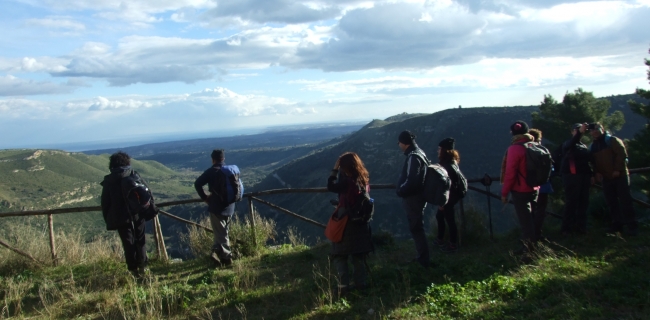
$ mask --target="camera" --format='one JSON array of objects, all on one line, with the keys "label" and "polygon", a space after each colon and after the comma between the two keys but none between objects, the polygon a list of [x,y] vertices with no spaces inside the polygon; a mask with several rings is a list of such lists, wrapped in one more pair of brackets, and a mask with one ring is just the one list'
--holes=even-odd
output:
[{"label": "camera", "polygon": [[598,124],[596,123],[589,123],[587,126],[587,130],[594,130],[598,128]]}]

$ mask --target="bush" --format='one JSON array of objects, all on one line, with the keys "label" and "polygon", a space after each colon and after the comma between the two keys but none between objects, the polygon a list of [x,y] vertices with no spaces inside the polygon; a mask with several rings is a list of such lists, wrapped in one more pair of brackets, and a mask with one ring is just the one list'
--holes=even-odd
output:
[{"label": "bush", "polygon": [[[274,221],[260,217],[258,213],[254,213],[255,223],[255,229],[251,228],[250,216],[246,216],[243,220],[235,214],[230,222],[229,231],[229,237],[231,245],[231,249],[235,257],[258,255],[265,246],[269,240],[275,239],[276,234]],[[194,226],[188,226],[188,234],[182,234],[181,239],[189,248],[194,257],[206,256],[211,254],[213,239],[212,233],[208,232],[201,228]],[[210,221],[208,216],[199,222],[200,225],[210,228]]]}]

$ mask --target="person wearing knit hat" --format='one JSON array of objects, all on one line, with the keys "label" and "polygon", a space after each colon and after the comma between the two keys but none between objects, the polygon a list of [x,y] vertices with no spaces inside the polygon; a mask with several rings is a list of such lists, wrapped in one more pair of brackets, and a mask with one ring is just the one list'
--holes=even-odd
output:
[{"label": "person wearing knit hat", "polygon": [[529,130],[529,127],[527,123],[521,120],[518,120],[510,126],[510,130],[513,136],[514,135],[520,135],[527,134]]},{"label": "person wearing knit hat", "polygon": [[[446,138],[439,142],[438,155],[439,163],[447,172],[451,181],[450,193],[448,202],[443,206],[438,207],[436,215],[438,230],[437,236],[434,240],[434,244],[440,248],[444,253],[452,253],[457,251],[458,245],[457,225],[456,225],[454,208],[455,204],[463,198],[467,190],[466,180],[463,175],[458,166],[460,159],[459,153],[455,148],[455,140],[452,138]],[[449,245],[444,240],[446,226],[449,228]]]},{"label": "person wearing knit hat", "polygon": [[511,145],[507,150],[502,163],[501,178],[502,187],[501,192],[501,199],[504,204],[508,203],[508,196],[511,195],[522,232],[522,248],[514,252],[517,254],[524,254],[528,253],[534,249],[535,237],[535,230],[532,209],[537,202],[539,186],[529,186],[526,181],[527,172],[526,165],[526,147],[522,145],[535,140],[528,132],[529,128],[526,122],[520,120],[515,122],[509,127],[512,134]]},{"label": "person wearing knit hat", "polygon": [[415,141],[416,136],[406,129],[398,135],[398,145],[400,149],[406,157],[398,181],[396,191],[397,196],[402,198],[402,204],[405,211],[410,231],[412,235],[418,256],[412,261],[420,263],[423,267],[428,268],[430,260],[429,249],[424,228],[424,211],[426,207],[426,202],[422,193],[424,185],[424,179],[427,165],[430,163],[425,154],[418,146]]},{"label": "person wearing knit hat", "polygon": [[454,150],[455,148],[455,139],[450,137],[451,138],[446,138],[441,141],[440,142],[438,146],[443,149],[448,150]]},{"label": "person wearing knit hat", "polygon": [[409,131],[407,130],[403,130],[398,137],[398,141],[403,144],[406,145],[411,145],[414,143],[416,136]]}]

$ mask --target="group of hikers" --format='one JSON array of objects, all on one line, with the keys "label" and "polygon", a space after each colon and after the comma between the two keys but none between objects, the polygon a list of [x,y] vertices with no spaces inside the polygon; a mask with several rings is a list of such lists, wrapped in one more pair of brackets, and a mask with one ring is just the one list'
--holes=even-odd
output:
[{"label": "group of hikers", "polygon": [[[620,139],[612,135],[599,123],[576,123],[569,128],[570,136],[552,155],[542,144],[542,131],[530,128],[525,121],[516,121],[510,126],[511,144],[506,151],[501,168],[501,199],[504,204],[512,201],[521,231],[521,249],[512,252],[517,255],[527,255],[536,250],[536,244],[545,239],[542,230],[549,193],[553,192],[549,179],[551,170],[561,177],[564,185],[565,206],[561,235],[582,234],[587,233],[587,211],[590,187],[597,182],[602,184],[604,196],[611,218],[609,233],[624,232],[629,235],[637,235],[638,225],[632,205],[626,147]],[[332,243],[330,255],[338,274],[338,294],[343,295],[353,290],[363,290],[368,288],[366,257],[373,249],[368,211],[369,190],[369,174],[360,157],[355,152],[346,152],[338,158],[327,180],[327,189],[339,197],[329,222],[345,220],[340,226],[340,234]],[[102,209],[108,230],[117,230],[123,245],[128,269],[137,277],[148,270],[145,246],[145,221],[154,216],[157,210],[147,185],[130,166],[130,158],[126,153],[118,152],[110,156],[109,165],[111,173],[103,178]],[[212,260],[225,267],[233,263],[228,232],[231,218],[235,211],[235,204],[243,195],[243,187],[237,166],[225,164],[225,150],[215,149],[211,155],[212,166],[196,179],[194,186],[199,196],[206,204],[213,230]],[[433,164],[416,142],[416,136],[406,129],[397,136],[399,149],[404,153],[405,159],[397,182],[396,193],[401,200],[417,254],[412,261],[426,268],[430,267],[430,252],[424,226],[424,219],[427,200],[425,184]],[[443,203],[434,203],[438,230],[432,244],[446,254],[456,252],[459,246],[454,207],[464,197],[466,180],[459,168],[460,158],[453,138],[444,138],[438,145],[436,169],[442,167],[448,183]],[[589,148],[582,141],[582,136],[588,133],[593,137]],[[351,280],[348,263],[350,259],[353,267]],[[208,184],[209,195],[202,189]],[[448,229],[449,233],[448,242],[444,236]]]}]

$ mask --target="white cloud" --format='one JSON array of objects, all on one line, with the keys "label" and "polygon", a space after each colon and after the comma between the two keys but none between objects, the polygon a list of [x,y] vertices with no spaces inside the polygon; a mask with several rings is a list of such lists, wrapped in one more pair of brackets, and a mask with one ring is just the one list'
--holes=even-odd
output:
[{"label": "white cloud", "polygon": [[16,96],[37,95],[71,93],[77,86],[70,83],[64,84],[57,83],[46,81],[38,81],[26,79],[21,79],[11,75],[0,76],[0,96]]},{"label": "white cloud", "polygon": [[8,99],[6,100],[0,99],[0,114],[2,119],[9,119],[42,118],[52,110],[46,102],[23,99]]},{"label": "white cloud", "polygon": [[81,11],[86,10],[95,11],[97,16],[104,19],[115,20],[122,20],[131,22],[148,23],[157,22],[161,20],[156,15],[166,12],[180,10],[187,8],[206,9],[216,6],[215,2],[211,0],[158,0],[154,1],[144,0],[118,1],[106,0],[73,0],[69,1],[47,0],[23,0],[21,1],[34,6],[51,9],[55,11]]},{"label": "white cloud", "polygon": [[398,76],[390,76],[385,73],[370,74],[368,78],[338,81],[318,80],[296,80],[289,83],[305,87],[304,90],[321,92],[330,96],[357,95],[381,97],[388,94],[408,95],[413,94],[427,94],[447,91],[468,90],[479,91],[510,88],[526,89],[533,87],[557,87],[570,86],[574,83],[583,84],[596,84],[613,83],[643,75],[643,66],[627,67],[616,62],[623,57],[595,57],[581,58],[560,57],[556,58],[524,59],[486,59],[467,68],[459,67],[436,68],[424,73],[414,73]]},{"label": "white cloud", "polygon": [[60,17],[54,16],[46,18],[38,19],[28,19],[27,22],[29,25],[33,25],[38,26],[49,29],[60,29],[72,31],[84,31],[86,28],[84,24],[76,21],[70,17]]},{"label": "white cloud", "polygon": [[494,11],[486,10],[470,11],[459,3],[423,6],[415,3],[376,5],[368,9],[349,10],[333,30],[331,38],[323,43],[299,48],[296,54],[283,59],[280,64],[296,68],[315,68],[327,71],[342,71],[375,69],[394,70],[424,69],[438,66],[468,64],[487,58],[534,58],[558,56],[584,57],[584,56],[623,54],[647,45],[644,30],[650,29],[650,8],[646,6],[633,6],[621,1],[594,1],[587,3],[570,4],[546,8],[525,7],[520,3],[512,4],[507,11]]}]

